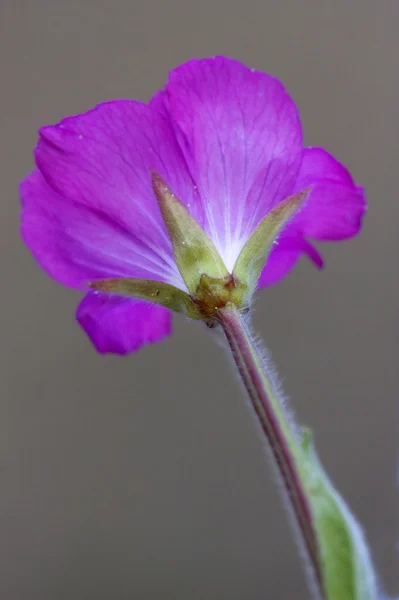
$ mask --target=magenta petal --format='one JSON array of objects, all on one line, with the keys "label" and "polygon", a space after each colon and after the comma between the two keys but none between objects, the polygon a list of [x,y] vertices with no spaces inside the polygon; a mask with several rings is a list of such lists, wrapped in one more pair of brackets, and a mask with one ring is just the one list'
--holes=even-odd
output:
[{"label": "magenta petal", "polygon": [[297,231],[308,237],[320,240],[339,240],[354,236],[359,232],[363,215],[366,209],[366,204],[363,190],[354,183],[351,176],[345,167],[324,150],[320,148],[309,148],[304,150],[302,164],[295,187],[295,191],[299,191],[311,185],[312,190],[304,208],[293,221],[291,227]]},{"label": "magenta petal", "polygon": [[303,151],[303,159],[296,183],[294,191],[297,192],[311,186],[311,193],[304,206],[284,230],[272,252],[258,282],[258,288],[276,283],[289,273],[302,254],[306,254],[315,265],[321,269],[323,261],[318,252],[304,237],[320,240],[338,240],[354,236],[360,231],[362,217],[366,208],[365,198],[362,190],[354,182],[348,171],[326,151],[320,148],[308,148]]},{"label": "magenta petal", "polygon": [[319,269],[325,265],[323,259],[317,250],[306,240],[301,237],[287,234],[282,234],[275,245],[260,276],[258,283],[258,288],[260,288],[277,283],[290,272],[302,255],[306,255]]},{"label": "magenta petal", "polygon": [[105,353],[126,354],[138,350],[142,345],[154,343],[171,334],[172,322],[172,315],[167,309],[148,303],[128,298],[95,292],[90,292],[83,299],[78,307],[76,316],[79,323],[90,338],[98,352]]},{"label": "magenta petal", "polygon": [[[204,227],[221,253],[228,268],[232,268],[240,250],[250,234],[267,212],[291,193],[301,161],[301,129],[296,107],[280,83],[268,75],[248,68],[236,61],[222,57],[198,60],[193,60],[172,71],[163,98],[170,115],[190,172],[198,188],[205,216]],[[154,100],[156,105],[161,101],[158,95]]]},{"label": "magenta petal", "polygon": [[173,132],[167,118],[153,107],[134,101],[115,101],[102,104],[87,113],[65,119],[58,125],[42,127],[36,153],[37,165],[48,183],[60,196],[92,211],[105,220],[110,221],[139,243],[145,254],[150,255],[161,269],[166,265],[179,277],[174,261],[170,239],[160,213],[151,184],[151,170],[155,170],[164,178],[175,194],[189,204],[194,201],[196,193]]},{"label": "magenta petal", "polygon": [[53,190],[37,169],[21,184],[21,192],[23,207],[21,231],[23,239],[44,270],[59,282],[72,287],[87,289],[87,282],[98,278],[117,277],[133,277],[154,279],[169,282],[180,287],[184,285],[171,258],[169,264],[164,261],[143,242],[128,231],[112,218],[87,206],[64,198]]}]

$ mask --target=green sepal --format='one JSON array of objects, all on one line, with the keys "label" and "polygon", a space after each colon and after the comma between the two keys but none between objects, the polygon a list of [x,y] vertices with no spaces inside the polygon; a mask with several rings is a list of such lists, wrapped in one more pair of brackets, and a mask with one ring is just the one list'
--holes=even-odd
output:
[{"label": "green sepal", "polygon": [[377,596],[375,576],[367,545],[361,528],[347,506],[344,501],[332,485],[320,463],[315,451],[310,430],[306,429],[302,433],[301,446],[297,455],[298,464],[305,490],[311,509],[314,527],[318,544],[325,600],[376,600]]},{"label": "green sepal", "polygon": [[99,291],[137,298],[157,304],[176,312],[185,314],[191,318],[196,319],[202,318],[199,311],[198,307],[187,293],[169,284],[150,280],[129,278],[109,278],[111,279],[95,280],[89,283],[89,287]]},{"label": "green sepal", "polygon": [[233,276],[238,280],[246,285],[252,294],[255,289],[256,285],[271,250],[273,243],[280,232],[308,196],[311,188],[309,188],[289,197],[277,206],[263,219],[254,231],[242,249],[238,257],[233,270]]},{"label": "green sepal", "polygon": [[171,239],[176,263],[189,292],[194,295],[203,274],[216,279],[222,279],[229,276],[227,269],[214,244],[176,196],[172,192],[158,173],[152,172],[152,183],[164,221]]}]

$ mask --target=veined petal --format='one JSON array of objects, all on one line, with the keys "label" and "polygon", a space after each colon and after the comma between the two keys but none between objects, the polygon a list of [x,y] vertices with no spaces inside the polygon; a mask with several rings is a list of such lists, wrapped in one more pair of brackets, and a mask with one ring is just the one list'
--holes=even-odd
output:
[{"label": "veined petal", "polygon": [[169,113],[189,170],[198,188],[204,216],[204,227],[219,251],[228,269],[231,270],[243,245],[262,218],[275,206],[291,194],[301,160],[301,129],[296,107],[281,84],[269,75],[249,69],[239,62],[222,57],[191,61],[171,72],[169,80],[162,97],[158,95],[153,102],[158,105],[162,98]]},{"label": "veined petal", "polygon": [[311,191],[303,208],[292,220],[284,230],[273,250],[258,282],[258,288],[276,283],[290,272],[303,253],[320,269],[323,265],[323,260],[319,253],[305,237],[319,240],[334,241],[352,237],[359,232],[363,216],[366,209],[366,204],[363,190],[355,184],[348,170],[326,151],[320,148],[308,148],[303,150],[303,161],[295,185],[295,192],[309,187]]},{"label": "veined petal", "polygon": [[102,104],[87,113],[65,119],[56,125],[43,127],[40,132],[40,138],[36,151],[36,161],[48,184],[67,201],[72,201],[95,212],[106,220],[110,220],[134,238],[140,240],[141,247],[147,247],[148,253],[158,257],[157,263],[166,263],[180,279],[173,257],[171,243],[157,204],[151,184],[151,170],[158,172],[168,184],[175,194],[189,204],[194,204],[196,193],[190,175],[181,156],[181,151],[167,118],[153,107],[135,101],[115,101]]},{"label": "veined petal", "polygon": [[21,184],[21,192],[23,207],[21,231],[23,239],[41,266],[48,274],[61,283],[76,288],[87,289],[87,283],[98,278],[123,277],[149,278],[170,283],[185,290],[184,284],[173,262],[164,260],[138,236],[133,234],[112,217],[83,204],[64,198],[50,187],[40,172],[36,170]]},{"label": "veined petal", "polygon": [[101,353],[114,353],[123,355],[138,350],[142,345],[154,343],[171,334],[172,324],[172,315],[167,309],[145,302],[99,292],[90,292],[83,299],[77,309],[77,320],[90,338],[97,351]]},{"label": "veined petal", "polygon": [[321,269],[324,265],[323,258],[314,246],[299,235],[290,234],[288,230],[292,227],[289,224],[284,233],[277,240],[269,256],[265,266],[258,281],[258,288],[260,288],[277,283],[291,271],[302,255],[307,256],[317,268]]},{"label": "veined petal", "polygon": [[291,227],[308,237],[320,240],[339,240],[354,236],[359,232],[366,207],[365,197],[362,188],[356,185],[347,169],[326,151],[320,148],[308,148],[303,150],[303,160],[294,189],[300,191],[304,187],[311,186],[311,192],[303,211],[294,218]]}]

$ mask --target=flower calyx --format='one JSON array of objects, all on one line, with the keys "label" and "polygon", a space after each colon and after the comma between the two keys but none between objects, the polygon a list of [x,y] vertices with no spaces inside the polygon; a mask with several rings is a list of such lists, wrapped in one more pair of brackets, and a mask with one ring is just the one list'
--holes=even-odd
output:
[{"label": "flower calyx", "polygon": [[220,312],[226,306],[233,305],[243,312],[249,310],[252,298],[259,277],[269,255],[274,241],[288,221],[302,205],[310,192],[309,188],[288,198],[272,210],[255,229],[244,245],[235,263],[232,273],[227,270],[223,260],[211,239],[169,188],[161,176],[152,172],[152,184],[172,245],[175,261],[187,290],[180,289],[168,283],[143,279],[125,278],[116,278],[92,281],[88,284],[92,289],[103,292],[133,297],[157,304],[176,312],[185,314],[192,319],[204,321],[210,328],[218,325]]}]

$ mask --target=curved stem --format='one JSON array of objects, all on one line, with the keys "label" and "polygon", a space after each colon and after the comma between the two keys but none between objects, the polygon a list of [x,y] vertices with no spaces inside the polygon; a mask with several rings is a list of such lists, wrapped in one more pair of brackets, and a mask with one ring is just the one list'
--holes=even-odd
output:
[{"label": "curved stem", "polygon": [[318,545],[313,520],[311,508],[302,483],[300,467],[296,458],[299,450],[299,441],[285,413],[272,382],[265,370],[263,363],[249,332],[236,307],[232,306],[227,306],[219,312],[219,321],[223,329],[230,347],[234,360],[242,379],[261,427],[269,444],[280,474],[310,561],[320,591],[323,597],[321,570]]}]

